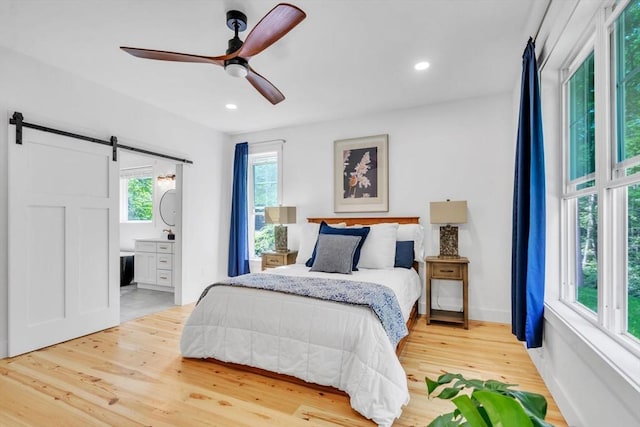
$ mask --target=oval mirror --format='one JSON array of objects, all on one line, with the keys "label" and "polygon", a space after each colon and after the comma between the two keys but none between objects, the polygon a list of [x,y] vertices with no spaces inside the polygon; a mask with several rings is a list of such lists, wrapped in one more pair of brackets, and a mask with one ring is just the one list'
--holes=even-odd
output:
[{"label": "oval mirror", "polygon": [[164,223],[169,226],[175,226],[176,208],[176,189],[170,189],[165,192],[162,197],[160,203],[159,207],[160,215]]}]

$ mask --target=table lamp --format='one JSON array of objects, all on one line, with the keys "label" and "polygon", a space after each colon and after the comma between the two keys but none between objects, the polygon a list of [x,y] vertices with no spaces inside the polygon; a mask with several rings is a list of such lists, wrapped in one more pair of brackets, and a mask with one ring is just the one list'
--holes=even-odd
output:
[{"label": "table lamp", "polygon": [[289,224],[296,223],[296,207],[286,206],[279,206],[277,207],[265,207],[265,223],[270,224],[276,224],[274,228],[275,244],[275,252],[288,252],[288,245],[287,228],[284,224]]},{"label": "table lamp", "polygon": [[448,200],[443,202],[430,202],[430,224],[447,224],[440,227],[440,251],[439,258],[459,258],[458,249],[458,227],[450,224],[461,224],[467,222],[467,201],[452,201]]}]

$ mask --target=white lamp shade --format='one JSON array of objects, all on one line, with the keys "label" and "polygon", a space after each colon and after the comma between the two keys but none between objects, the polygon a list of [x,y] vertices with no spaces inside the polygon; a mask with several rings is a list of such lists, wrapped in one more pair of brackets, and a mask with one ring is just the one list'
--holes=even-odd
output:
[{"label": "white lamp shade", "polygon": [[284,206],[280,206],[276,207],[265,207],[265,223],[272,224],[291,224],[296,223],[296,207]]},{"label": "white lamp shade", "polygon": [[467,222],[467,201],[446,201],[442,202],[430,202],[430,224],[459,224]]}]

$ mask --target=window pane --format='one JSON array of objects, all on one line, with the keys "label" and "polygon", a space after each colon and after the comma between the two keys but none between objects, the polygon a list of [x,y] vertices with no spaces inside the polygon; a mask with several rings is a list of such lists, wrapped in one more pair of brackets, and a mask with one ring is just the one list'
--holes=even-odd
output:
[{"label": "window pane", "polygon": [[260,207],[273,206],[277,205],[277,183],[277,161],[275,161],[254,164],[253,168],[254,186],[254,205],[256,208]]},{"label": "window pane", "polygon": [[[616,91],[618,136],[617,153],[618,162],[640,155],[640,0],[631,2],[616,21]],[[637,172],[637,168],[628,168],[624,174],[628,175]]]},{"label": "window pane", "polygon": [[127,219],[130,221],[149,221],[152,219],[153,203],[153,181],[152,177],[147,177],[143,178],[129,178],[127,185]]},{"label": "window pane", "polygon": [[598,253],[597,246],[597,225],[598,221],[597,212],[597,195],[593,194],[579,197],[577,201],[578,205],[576,223],[576,233],[577,239],[575,259],[576,296],[576,301],[593,311],[597,313],[598,299],[598,272],[597,257]]},{"label": "window pane", "polygon": [[585,60],[569,80],[568,89],[569,142],[569,177],[570,181],[587,176],[595,172],[595,120],[594,87],[594,56],[593,52]]},{"label": "window pane", "polygon": [[586,188],[590,188],[595,186],[595,180],[590,180],[576,185],[576,190],[580,190]]},{"label": "window pane", "polygon": [[273,224],[265,224],[264,208],[268,206],[277,206],[278,202],[278,165],[276,156],[264,156],[255,158],[252,163],[253,188],[254,204],[254,228],[255,232],[254,237],[254,251],[257,256],[261,255],[263,251],[273,250],[275,243]]},{"label": "window pane", "polygon": [[627,330],[629,333],[640,339],[640,183],[627,188],[627,298],[628,296]]}]

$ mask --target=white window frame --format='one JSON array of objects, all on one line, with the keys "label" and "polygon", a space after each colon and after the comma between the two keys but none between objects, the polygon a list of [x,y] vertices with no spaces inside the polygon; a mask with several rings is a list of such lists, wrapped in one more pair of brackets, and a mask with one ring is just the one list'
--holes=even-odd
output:
[{"label": "white window frame", "polygon": [[152,209],[152,216],[150,220],[128,220],[128,180],[132,178],[150,178],[154,181],[154,185],[152,185],[152,204],[155,199],[155,182],[153,172],[153,166],[149,165],[150,166],[142,166],[122,169],[120,172],[120,183],[119,181],[120,189],[119,205],[120,213],[120,223],[132,223],[141,224],[152,223],[155,217],[154,213],[154,209]]},{"label": "white window frame", "polygon": [[250,259],[257,259],[258,257],[255,253],[255,212],[254,199],[253,176],[253,163],[257,158],[276,155],[277,159],[277,193],[278,191],[277,201],[278,205],[282,204],[283,172],[282,164],[283,154],[283,142],[274,142],[272,143],[265,143],[249,144],[248,179],[247,191],[248,203],[248,217],[249,255]]},{"label": "white window frame", "polygon": [[[563,126],[563,182],[561,234],[562,256],[561,272],[562,278],[560,297],[561,301],[635,355],[640,357],[640,340],[627,332],[627,308],[626,255],[627,251],[626,216],[626,187],[640,183],[640,173],[630,176],[624,176],[624,168],[637,163],[637,156],[617,164],[615,69],[616,65],[612,51],[614,47],[614,28],[616,20],[629,3],[629,0],[623,0],[611,8],[603,8],[596,16],[577,52],[564,67],[562,84]],[[589,179],[596,179],[593,187],[576,190],[576,184],[587,179],[569,181],[568,81],[592,50],[594,54],[595,120],[595,174],[590,175]],[[598,202],[598,310],[595,314],[577,302],[575,298],[574,256],[576,252],[575,217],[576,201],[579,197],[591,193],[596,193]]]}]

